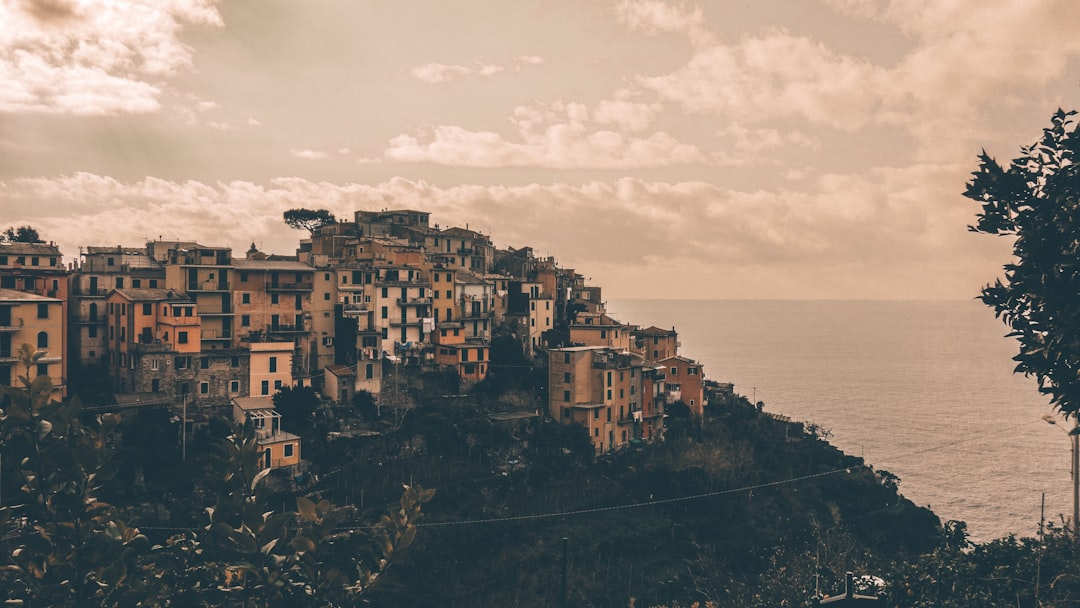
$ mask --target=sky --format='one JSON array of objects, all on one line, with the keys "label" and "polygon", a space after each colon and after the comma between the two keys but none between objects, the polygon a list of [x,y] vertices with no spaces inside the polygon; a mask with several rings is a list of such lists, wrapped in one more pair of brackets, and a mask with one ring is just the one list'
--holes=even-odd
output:
[{"label": "sky", "polygon": [[1069,0],[779,0],[678,2],[657,0],[394,0],[0,0],[0,227],[30,224],[74,261],[83,246],[137,246],[156,238],[190,240],[243,252],[254,242],[262,251],[292,255],[303,233],[286,227],[281,218],[287,208],[325,208],[346,219],[356,210],[407,208],[430,211],[434,223],[480,230],[500,248],[529,246],[588,277],[611,298],[968,299],[1000,274],[1011,253],[1008,240],[968,232],[979,206],[960,195],[983,149],[1004,163],[1038,138],[1054,110],[1080,106],[1080,13]]}]

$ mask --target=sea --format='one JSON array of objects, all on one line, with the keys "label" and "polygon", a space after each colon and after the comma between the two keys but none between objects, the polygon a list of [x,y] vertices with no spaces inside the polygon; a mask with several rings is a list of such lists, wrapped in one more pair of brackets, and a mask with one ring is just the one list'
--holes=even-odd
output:
[{"label": "sea", "polygon": [[900,491],[916,504],[929,507],[943,520],[965,521],[971,539],[980,543],[1009,535],[1036,537],[1041,516],[1059,524],[1072,515],[1071,447],[1065,420],[1051,426],[1040,416],[1055,413],[1032,379],[1013,373],[1017,342],[1005,336],[1007,329],[980,301],[608,300],[607,311],[624,323],[677,329],[683,354],[700,362],[708,379],[733,383],[737,393],[764,403],[764,410],[821,426],[834,446],[900,478]]}]

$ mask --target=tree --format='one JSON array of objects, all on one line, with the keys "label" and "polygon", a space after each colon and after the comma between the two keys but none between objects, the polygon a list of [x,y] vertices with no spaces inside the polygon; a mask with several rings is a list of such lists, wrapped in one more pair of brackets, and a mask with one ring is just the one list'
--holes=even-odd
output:
[{"label": "tree", "polygon": [[281,416],[282,429],[291,432],[303,435],[312,430],[314,421],[314,413],[320,402],[319,397],[314,388],[310,387],[298,386],[300,387],[284,387],[272,397],[275,409]]},{"label": "tree", "polygon": [[321,226],[333,223],[337,220],[333,213],[325,209],[313,210],[302,208],[286,210],[283,215],[286,224],[295,229],[303,229],[308,231],[313,234]]},{"label": "tree", "polygon": [[1020,148],[1022,153],[1004,169],[984,151],[979,156],[979,166],[963,194],[983,205],[977,223],[969,228],[975,232],[1013,238],[1013,261],[1004,265],[1004,280],[1000,279],[982,289],[981,298],[1009,328],[1019,343],[1016,371],[1036,378],[1041,393],[1049,395],[1051,405],[1068,417],[1080,415],[1080,285],[1080,137],[1074,113],[1058,109],[1038,143]]},{"label": "tree", "polygon": [[3,233],[3,240],[7,242],[34,243],[44,242],[40,238],[38,231],[29,225],[7,228]]}]

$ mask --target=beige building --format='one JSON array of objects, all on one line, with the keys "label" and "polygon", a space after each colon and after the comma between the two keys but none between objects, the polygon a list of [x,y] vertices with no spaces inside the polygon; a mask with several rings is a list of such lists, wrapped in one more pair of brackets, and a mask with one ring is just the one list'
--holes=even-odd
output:
[{"label": "beige building", "polygon": [[293,342],[251,342],[244,344],[250,352],[250,378],[251,396],[271,396],[283,387],[292,387],[294,383],[292,372]]}]

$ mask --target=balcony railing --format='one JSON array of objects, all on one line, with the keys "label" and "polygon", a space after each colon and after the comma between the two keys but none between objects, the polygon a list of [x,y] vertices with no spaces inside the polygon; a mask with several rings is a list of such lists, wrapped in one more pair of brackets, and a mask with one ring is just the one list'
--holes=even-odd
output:
[{"label": "balcony railing", "polygon": [[23,330],[24,322],[22,318],[12,318],[4,321],[0,321],[0,332],[13,332]]},{"label": "balcony railing", "polygon": [[192,292],[221,291],[230,291],[230,286],[228,282],[210,281],[203,281],[201,282],[188,282],[187,291]]},{"label": "balcony railing", "polygon": [[305,333],[308,331],[302,326],[279,324],[277,325],[271,325],[268,331],[274,333]]},{"label": "balcony railing", "polygon": [[275,284],[273,283],[267,286],[267,290],[272,292],[277,291],[313,291],[313,282],[280,282]]}]

